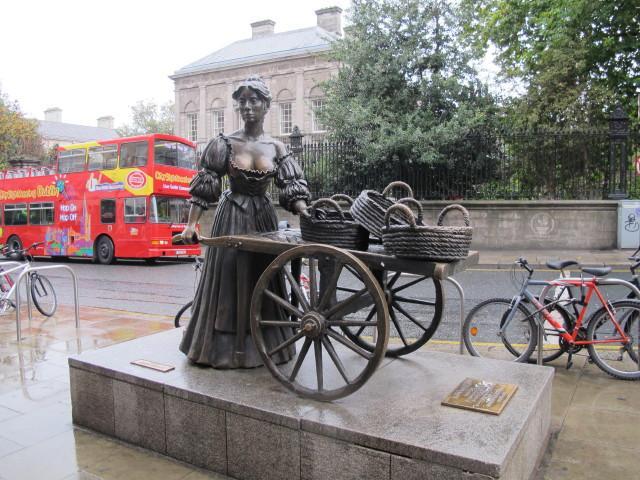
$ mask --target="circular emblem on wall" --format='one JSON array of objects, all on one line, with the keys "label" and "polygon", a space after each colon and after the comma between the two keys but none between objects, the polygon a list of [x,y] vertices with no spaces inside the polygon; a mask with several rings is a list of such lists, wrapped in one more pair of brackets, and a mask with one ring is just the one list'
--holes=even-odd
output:
[{"label": "circular emblem on wall", "polygon": [[126,179],[126,182],[129,187],[133,189],[139,189],[143,188],[146,184],[147,180],[145,174],[137,170],[136,170],[129,173]]},{"label": "circular emblem on wall", "polygon": [[545,212],[541,212],[532,216],[530,222],[530,228],[534,235],[539,236],[546,236],[550,234],[554,229],[555,225],[555,221],[551,215]]}]

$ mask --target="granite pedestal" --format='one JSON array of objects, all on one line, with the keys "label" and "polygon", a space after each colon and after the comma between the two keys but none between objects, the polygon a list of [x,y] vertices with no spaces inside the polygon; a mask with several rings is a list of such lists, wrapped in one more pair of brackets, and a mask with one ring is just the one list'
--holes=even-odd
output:
[{"label": "granite pedestal", "polygon": [[[263,368],[247,370],[217,370],[191,365],[177,347],[183,331],[176,329],[69,358],[74,423],[201,467],[240,479],[381,479],[405,480],[420,479],[527,479],[532,476],[545,449],[550,431],[552,369],[435,352],[418,352],[401,359],[387,360],[358,392],[329,404],[301,398],[285,389]],[[466,376],[494,382],[518,384],[518,390],[500,416],[442,406],[441,402]],[[176,367],[166,374],[130,364],[140,358]],[[350,359],[343,357],[348,371]],[[301,372],[302,379],[313,372]]]}]

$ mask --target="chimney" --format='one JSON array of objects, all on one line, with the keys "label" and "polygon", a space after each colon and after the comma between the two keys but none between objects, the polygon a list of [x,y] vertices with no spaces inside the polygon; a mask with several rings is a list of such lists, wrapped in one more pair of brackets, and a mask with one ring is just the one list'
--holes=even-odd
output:
[{"label": "chimney", "polygon": [[340,7],[335,6],[318,10],[315,12],[317,16],[317,26],[322,28],[339,36],[342,36],[342,20],[341,16],[342,10]]},{"label": "chimney", "polygon": [[113,129],[114,127],[114,117],[112,116],[102,116],[97,119],[97,126],[101,128]]},{"label": "chimney", "polygon": [[275,22],[271,20],[264,20],[256,22],[250,24],[252,29],[252,39],[260,38],[265,36],[272,35],[274,31]]},{"label": "chimney", "polygon": [[58,122],[62,122],[62,111],[61,109],[57,107],[53,107],[48,109],[44,111],[45,121]]}]

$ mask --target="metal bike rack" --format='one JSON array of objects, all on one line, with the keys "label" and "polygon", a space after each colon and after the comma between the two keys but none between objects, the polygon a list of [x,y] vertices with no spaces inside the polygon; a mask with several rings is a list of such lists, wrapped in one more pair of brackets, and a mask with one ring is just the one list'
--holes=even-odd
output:
[{"label": "metal bike rack", "polygon": [[464,291],[460,283],[452,277],[448,277],[445,279],[456,287],[459,296],[460,302],[459,316],[460,314],[460,327],[459,350],[459,354],[464,354],[463,341],[463,330],[465,317],[464,302],[465,297],[464,295]]},{"label": "metal bike rack", "polygon": [[26,282],[27,291],[28,313],[29,323],[31,323],[32,317],[32,313],[31,302],[29,293],[30,281],[27,274],[34,271],[38,271],[60,269],[66,270],[71,274],[73,285],[75,312],[75,324],[76,328],[79,328],[79,308],[78,297],[77,278],[75,273],[68,265],[52,265],[50,266],[41,266],[25,269],[19,276],[16,282],[16,319],[17,339],[19,343],[21,340],[21,330],[20,309],[21,305],[20,296],[20,284],[22,279],[26,277],[25,284]]}]

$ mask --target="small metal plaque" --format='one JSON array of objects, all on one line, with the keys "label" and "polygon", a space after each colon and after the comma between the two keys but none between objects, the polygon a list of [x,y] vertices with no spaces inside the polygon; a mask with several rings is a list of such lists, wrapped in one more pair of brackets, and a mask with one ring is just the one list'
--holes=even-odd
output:
[{"label": "small metal plaque", "polygon": [[515,393],[518,387],[516,384],[505,384],[493,383],[471,378],[467,378],[457,386],[452,393],[447,396],[442,402],[443,405],[498,415],[503,411],[507,403]]},{"label": "small metal plaque", "polygon": [[162,364],[155,362],[147,360],[139,359],[141,360],[136,360],[131,362],[131,364],[159,371],[165,373],[175,369],[175,367],[170,365]]}]

